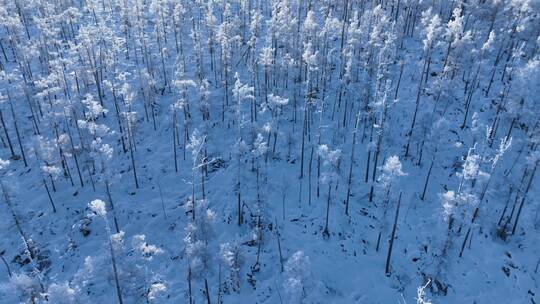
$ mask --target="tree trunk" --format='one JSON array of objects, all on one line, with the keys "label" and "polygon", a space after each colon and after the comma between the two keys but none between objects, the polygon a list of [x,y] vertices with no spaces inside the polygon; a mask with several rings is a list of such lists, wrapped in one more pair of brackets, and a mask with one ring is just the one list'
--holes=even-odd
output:
[{"label": "tree trunk", "polygon": [[10,150],[11,156],[12,159],[16,159],[16,155],[13,148],[5,123],[3,117],[1,109],[0,111],[0,119],[8,144]]},{"label": "tree trunk", "polygon": [[205,290],[207,302],[207,304],[211,304],[210,296],[209,293],[208,282],[206,278],[205,279]]},{"label": "tree trunk", "polygon": [[395,237],[398,219],[400,207],[401,197],[402,193],[400,193],[397,205],[395,217],[393,226],[389,243],[389,247],[387,256],[386,260],[385,273],[389,277],[391,273],[391,256]]},{"label": "tree trunk", "polygon": [[325,227],[323,231],[323,235],[327,237],[329,237],[329,231],[328,227],[329,219],[329,213],[331,198],[331,193],[332,183],[330,182],[328,186],[328,194],[327,201],[326,216]]},{"label": "tree trunk", "polygon": [[424,186],[423,191],[421,196],[421,200],[424,201],[427,188],[430,177],[434,163],[434,158],[432,161],[429,169],[428,172]]},{"label": "tree trunk", "polygon": [[113,270],[115,281],[115,285],[119,304],[123,304],[123,301],[121,288],[117,269],[116,258],[113,247],[110,234],[108,235],[109,241],[109,245]]},{"label": "tree trunk", "polygon": [[45,188],[51,205],[54,213],[56,213],[56,211],[57,211],[53,200],[48,187],[46,182],[45,179],[42,179],[43,184]]},{"label": "tree trunk", "polygon": [[353,173],[353,169],[355,152],[357,137],[357,131],[360,117],[359,112],[357,112],[356,117],[355,128],[353,132],[353,136],[351,152],[350,163],[349,173],[348,180],[348,185],[346,201],[345,214],[348,215],[349,213],[349,204],[351,193],[352,183]]},{"label": "tree trunk", "polygon": [[[13,121],[17,137],[21,153],[23,159],[24,165],[26,168],[28,166],[27,162],[26,157],[23,146],[17,123],[17,121],[13,107],[13,105],[10,98],[10,105]],[[9,92],[8,95],[9,97]]]}]

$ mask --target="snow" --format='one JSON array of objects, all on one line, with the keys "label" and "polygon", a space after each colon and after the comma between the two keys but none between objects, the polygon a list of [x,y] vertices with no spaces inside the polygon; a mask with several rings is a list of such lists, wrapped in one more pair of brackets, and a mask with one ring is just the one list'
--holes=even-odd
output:
[{"label": "snow", "polygon": [[[119,291],[124,303],[306,303],[539,303],[540,195],[539,52],[540,7],[533,1],[450,1],[398,1],[385,1],[378,6],[369,1],[308,1],[287,0],[165,1],[0,1],[0,187],[0,303],[116,303]],[[400,203],[389,275],[384,270],[398,198]]]},{"label": "snow", "polygon": [[105,202],[101,200],[98,199],[91,201],[89,204],[90,209],[98,215],[103,217],[107,215],[106,207],[105,206]]}]

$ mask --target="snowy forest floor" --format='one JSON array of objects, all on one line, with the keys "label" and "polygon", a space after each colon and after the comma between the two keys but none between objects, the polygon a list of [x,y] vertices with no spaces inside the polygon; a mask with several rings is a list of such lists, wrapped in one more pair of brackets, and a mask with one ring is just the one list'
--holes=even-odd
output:
[{"label": "snowy forest floor", "polygon": [[[72,181],[61,173],[54,181],[42,171],[45,155],[31,116],[32,103],[26,101],[23,79],[2,83],[0,93],[13,99],[0,105],[15,149],[19,153],[9,105],[13,103],[28,164],[24,165],[19,157],[2,166],[3,197],[0,212],[0,253],[6,264],[0,264],[0,303],[29,302],[32,297],[39,303],[115,303],[119,284],[125,303],[191,303],[208,303],[267,303],[416,303],[418,287],[428,284],[425,291],[433,303],[540,303],[539,177],[534,175],[527,147],[531,137],[538,137],[538,126],[514,127],[511,146],[491,172],[491,163],[504,133],[514,126],[510,119],[500,119],[498,136],[492,146],[484,138],[499,104],[498,93],[506,91],[506,81],[495,82],[492,95],[485,96],[481,88],[489,77],[487,64],[477,64],[487,73],[480,79],[467,125],[461,129],[469,82],[460,80],[473,75],[477,65],[457,74],[452,91],[435,104],[433,91],[423,91],[417,127],[411,145],[411,155],[404,156],[419,83],[423,81],[421,37],[403,37],[398,58],[388,69],[392,85],[370,97],[370,113],[361,114],[367,89],[358,80],[347,89],[348,104],[341,105],[340,63],[324,65],[322,55],[316,65],[330,75],[324,88],[320,72],[305,72],[315,78],[318,87],[312,100],[309,136],[305,135],[304,102],[311,93],[308,80],[271,69],[272,93],[288,99],[275,119],[269,109],[252,122],[251,98],[236,107],[240,82],[254,88],[247,90],[260,105],[265,98],[263,67],[254,72],[243,55],[252,51],[245,47],[233,50],[228,80],[228,104],[222,120],[223,81],[215,81],[210,53],[200,55],[187,18],[182,32],[186,71],[179,80],[198,82],[172,85],[171,79],[178,75],[173,36],[169,37],[163,66],[170,83],[165,87],[154,27],[157,18],[147,11],[147,40],[153,64],[155,84],[141,79],[142,63],[116,54],[115,71],[129,72],[125,79],[103,71],[102,80],[123,79],[135,96],[130,104],[123,103],[120,110],[136,113],[133,120],[119,119],[130,128],[131,135],[120,134],[112,91],[103,90],[105,114],[99,113],[94,120],[111,128],[101,139],[113,149],[111,160],[98,164],[95,172],[81,170],[84,187],[80,185],[74,158],[65,154]],[[40,135],[55,142],[54,120],[63,135],[70,125],[81,163],[98,163],[99,151],[85,151],[83,141],[92,142],[92,135],[77,133],[76,118],[56,119],[58,107],[72,110],[85,118],[82,101],[89,92],[96,98],[96,82],[90,77],[77,90],[71,73],[71,99],[63,96],[63,89],[31,99],[49,112],[40,117]],[[456,207],[454,231],[448,233],[443,194],[464,187],[482,198],[479,203]],[[509,200],[517,208],[523,197],[521,216],[514,234],[501,238],[499,221]],[[208,98],[210,119],[205,121],[199,110],[200,84],[197,79],[199,54],[209,81]],[[490,178],[463,182],[464,158],[472,152],[482,156],[478,172],[489,171]],[[192,157],[189,137],[183,142],[184,133],[204,134],[205,164]],[[115,35],[122,37],[120,13],[97,12]],[[193,223],[192,193],[196,196],[197,234],[204,229],[204,242],[191,244],[189,223]],[[384,272],[398,200],[399,208],[389,274]],[[433,52],[432,71],[443,69],[445,47]],[[173,130],[171,106],[180,99],[187,100],[189,115],[184,116],[186,104],[177,107],[177,129]],[[381,134],[381,151],[376,168],[378,178],[371,180],[377,134]],[[93,15],[83,9],[77,27],[93,29]],[[88,203],[97,199],[107,202],[107,214],[99,217]],[[399,157],[402,174],[384,175],[394,155]],[[37,56],[29,62],[37,75],[45,71]],[[335,148],[341,151],[338,163],[324,162]],[[242,223],[238,226],[237,191],[241,191]],[[115,282],[110,250],[115,252],[119,282]],[[17,63],[10,59],[4,68],[17,74]],[[268,123],[279,133],[274,147],[273,133],[264,131]],[[206,6],[193,4],[194,20]],[[348,177],[353,152],[354,158],[349,195]],[[238,133],[244,139],[238,163]],[[11,159],[7,146],[0,152],[3,159]],[[138,235],[143,235],[150,246],[140,246]],[[124,152],[121,139],[129,142],[132,135],[132,144]],[[209,167],[201,184],[200,166]],[[270,8],[261,4],[264,18],[268,19]],[[521,191],[517,196],[508,190],[510,185]],[[147,93],[153,97],[152,108],[146,103]],[[328,233],[324,234],[329,199]],[[30,253],[19,230],[33,247]],[[138,187],[134,186],[133,163],[136,169]],[[358,128],[354,129],[356,115],[362,115]],[[429,184],[423,198],[424,184],[429,173]],[[175,171],[173,145],[179,162]],[[47,190],[57,209],[53,213]],[[496,70],[497,78],[504,78],[502,69]],[[538,84],[539,79],[533,75],[528,81]],[[241,14],[233,2],[233,15]],[[427,143],[420,160],[422,141]],[[478,217],[470,220],[477,205]],[[375,79],[371,89],[382,86]],[[155,111],[155,123],[147,111]],[[29,88],[32,94],[45,89]],[[263,142],[256,140],[258,133],[263,134]],[[316,20],[323,26],[323,13]],[[29,35],[42,35],[35,28]],[[385,97],[397,91],[398,98]],[[356,129],[356,147],[351,143]],[[345,211],[348,195],[350,200],[347,215]],[[401,83],[398,90],[395,86],[399,75]],[[34,296],[35,290],[48,296]],[[51,154],[59,153],[55,144]],[[110,198],[105,185],[110,184]]]}]

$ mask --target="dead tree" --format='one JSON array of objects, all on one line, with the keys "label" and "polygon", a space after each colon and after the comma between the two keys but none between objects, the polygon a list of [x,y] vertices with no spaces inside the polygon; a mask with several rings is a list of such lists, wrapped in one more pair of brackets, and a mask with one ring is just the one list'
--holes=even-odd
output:
[{"label": "dead tree", "polygon": [[395,237],[398,220],[399,213],[400,209],[400,205],[402,193],[400,192],[396,209],[396,212],[393,226],[390,239],[389,242],[389,246],[386,260],[385,273],[389,277],[391,273],[391,256]]}]

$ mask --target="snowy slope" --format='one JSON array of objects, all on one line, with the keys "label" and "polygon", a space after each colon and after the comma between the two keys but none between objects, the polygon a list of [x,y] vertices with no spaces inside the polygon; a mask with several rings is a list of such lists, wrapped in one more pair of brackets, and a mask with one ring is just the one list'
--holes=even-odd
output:
[{"label": "snowy slope", "polygon": [[[0,32],[3,54],[0,84],[2,116],[16,157],[12,157],[4,130],[1,167],[0,248],[0,303],[385,303],[528,303],[540,303],[539,272],[540,185],[538,174],[540,129],[538,115],[540,9],[535,1],[452,1],[382,1],[308,1],[252,1],[13,1],[3,0],[0,12],[5,26]],[[420,21],[429,8],[442,19],[434,33]],[[432,34],[435,40],[425,80],[426,42]],[[484,48],[492,17],[497,38]],[[396,226],[388,274],[385,270],[394,221]],[[88,205],[97,198],[105,203],[104,215]],[[420,286],[425,286],[426,302],[418,299]],[[238,224],[238,192],[243,216]],[[456,37],[443,32],[458,28]],[[94,123],[109,130],[92,130]],[[207,100],[209,120],[203,115]],[[125,19],[131,28],[126,36]]]}]

